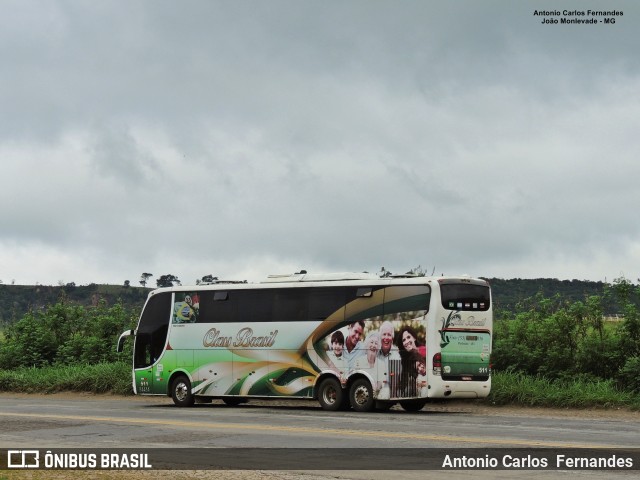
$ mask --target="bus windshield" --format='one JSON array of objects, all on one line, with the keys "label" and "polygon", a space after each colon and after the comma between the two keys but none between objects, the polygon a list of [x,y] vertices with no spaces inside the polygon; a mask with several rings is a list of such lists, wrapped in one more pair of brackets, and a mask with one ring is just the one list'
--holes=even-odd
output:
[{"label": "bus windshield", "polygon": [[464,283],[443,283],[441,287],[442,306],[447,309],[454,310],[471,311],[475,310],[484,311],[488,310],[490,306],[490,288],[485,285],[480,285]]}]

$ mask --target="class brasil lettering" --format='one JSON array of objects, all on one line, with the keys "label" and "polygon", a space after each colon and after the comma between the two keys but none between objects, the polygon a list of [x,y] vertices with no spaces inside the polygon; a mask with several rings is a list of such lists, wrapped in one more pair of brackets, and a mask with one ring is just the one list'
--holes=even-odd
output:
[{"label": "class brasil lettering", "polygon": [[241,347],[271,347],[274,345],[278,330],[271,332],[265,336],[254,336],[253,329],[246,327],[238,331],[234,341],[232,336],[223,336],[220,331],[215,328],[209,329],[205,334],[203,340],[204,347],[232,347],[236,348]]}]

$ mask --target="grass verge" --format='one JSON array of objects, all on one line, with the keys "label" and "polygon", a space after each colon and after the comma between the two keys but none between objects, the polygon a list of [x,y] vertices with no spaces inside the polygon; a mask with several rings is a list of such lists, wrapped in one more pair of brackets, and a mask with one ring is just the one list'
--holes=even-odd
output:
[{"label": "grass verge", "polygon": [[614,381],[610,380],[590,381],[579,379],[571,381],[553,381],[545,378],[528,376],[520,373],[493,373],[492,378],[492,387],[490,395],[485,402],[494,405],[518,405],[536,407],[574,408],[627,408],[640,411],[640,394],[628,391],[622,391],[616,388]]},{"label": "grass verge", "polygon": [[132,394],[131,377],[131,363],[105,363],[92,365],[53,366],[41,368],[23,368],[12,370],[0,370],[0,391],[30,393],[51,393],[67,391],[98,393],[110,393],[123,395]]}]

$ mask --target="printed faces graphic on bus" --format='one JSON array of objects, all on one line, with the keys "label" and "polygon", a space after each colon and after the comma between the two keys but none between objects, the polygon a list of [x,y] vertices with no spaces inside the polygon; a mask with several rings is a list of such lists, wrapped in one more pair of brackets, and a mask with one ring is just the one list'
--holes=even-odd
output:
[{"label": "printed faces graphic on bus", "polygon": [[344,328],[337,330],[325,339],[326,345],[325,355],[320,355],[329,369],[334,371],[344,383],[354,373],[365,373],[371,379],[376,398],[383,400],[393,398],[427,396],[425,329],[421,321],[424,313],[416,311],[390,317],[394,319],[376,318],[356,321]]},{"label": "printed faces graphic on bus", "polygon": [[343,322],[337,329],[335,324],[324,322],[319,328],[334,326],[330,331],[314,344],[315,350],[318,354],[318,368],[332,371],[345,383],[351,375],[358,373],[367,375],[371,381],[375,397],[381,400],[396,398],[427,396],[426,357],[426,316],[429,300],[428,288],[421,286],[411,287],[389,287],[371,291],[369,295],[364,295],[347,304]]}]

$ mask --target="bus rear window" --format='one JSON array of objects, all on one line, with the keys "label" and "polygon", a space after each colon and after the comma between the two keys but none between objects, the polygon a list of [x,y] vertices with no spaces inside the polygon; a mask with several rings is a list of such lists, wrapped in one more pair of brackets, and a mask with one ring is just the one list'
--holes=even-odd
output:
[{"label": "bus rear window", "polygon": [[441,284],[441,290],[442,306],[447,309],[452,310],[475,311],[485,311],[489,309],[490,305],[490,289],[488,286],[469,284],[459,284]]}]

